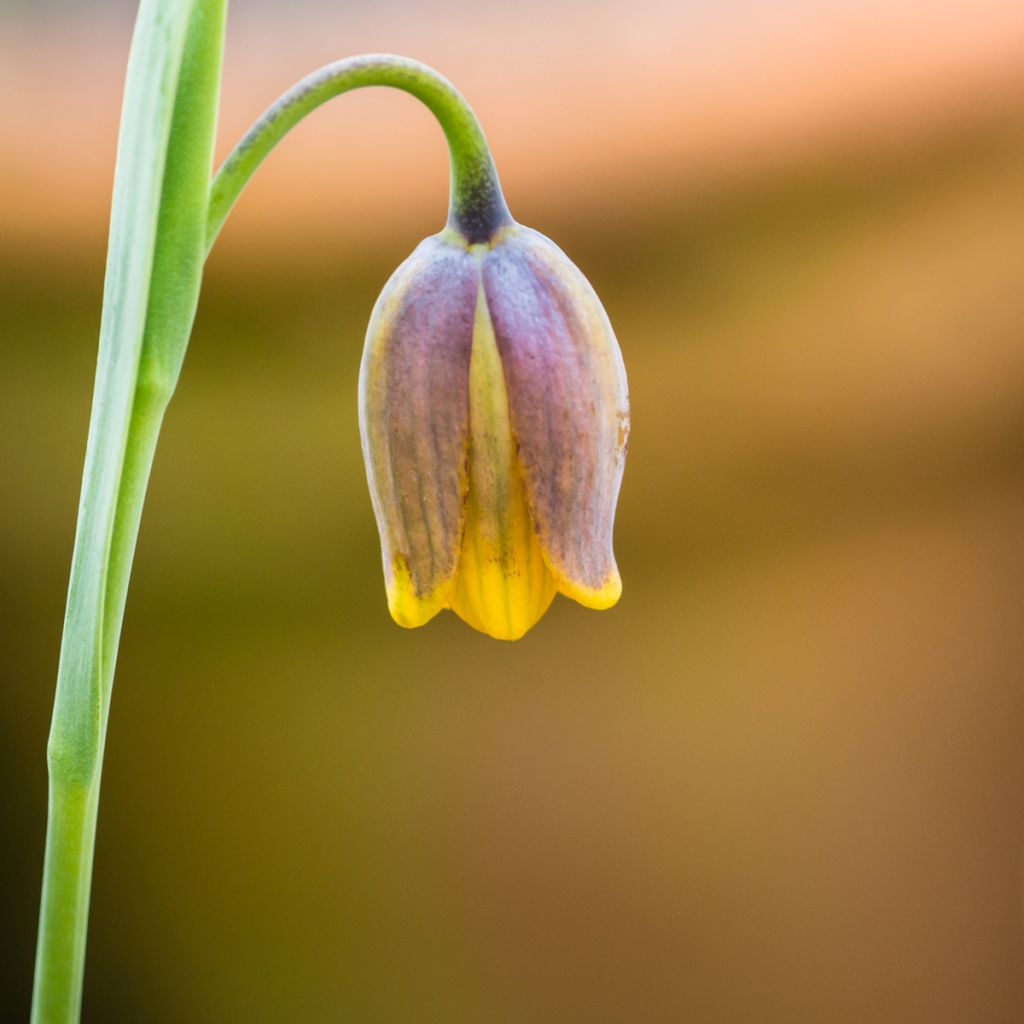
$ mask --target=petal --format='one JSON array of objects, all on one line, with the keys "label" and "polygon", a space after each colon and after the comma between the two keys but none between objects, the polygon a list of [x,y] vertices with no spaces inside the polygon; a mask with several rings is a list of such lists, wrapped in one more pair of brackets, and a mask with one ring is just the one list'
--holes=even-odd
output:
[{"label": "petal", "polygon": [[507,384],[511,424],[525,483],[527,500],[546,560],[561,592],[589,607],[607,608],[617,600],[622,589],[612,547],[613,520],[624,464],[629,427],[627,384],[620,351],[604,309],[586,278],[553,242],[529,228],[516,227],[486,255],[483,267],[483,284]]},{"label": "petal", "polygon": [[510,425],[505,378],[482,286],[478,294],[469,373],[470,429],[469,483],[464,533],[457,577],[451,596],[451,608],[471,626],[498,639],[517,640],[541,618],[555,595],[555,582],[547,568],[530,517]]},{"label": "petal", "polygon": [[466,480],[466,454],[469,436],[468,376],[479,275],[478,261],[463,247],[439,237],[426,239],[390,279],[373,310],[364,349],[359,386],[360,426],[369,487],[379,530],[391,615],[402,626],[421,626],[446,605],[458,561]]}]

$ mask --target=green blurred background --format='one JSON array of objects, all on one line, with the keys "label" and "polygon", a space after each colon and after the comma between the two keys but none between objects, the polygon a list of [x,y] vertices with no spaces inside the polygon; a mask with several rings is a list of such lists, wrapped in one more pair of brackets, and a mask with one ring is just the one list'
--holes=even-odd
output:
[{"label": "green blurred background", "polygon": [[[236,4],[229,23],[220,154],[284,87],[318,64],[358,50],[398,50],[437,65],[465,90],[487,127],[514,214],[556,239],[592,279],[616,326],[630,375],[634,428],[615,539],[626,590],[618,608],[600,615],[559,600],[532,633],[513,646],[484,639],[447,614],[413,633],[389,622],[358,442],[355,385],[362,335],[374,298],[393,267],[443,220],[447,170],[440,132],[407,96],[355,94],[306,122],[257,176],[211,257],[190,355],[160,443],[129,602],[107,752],[85,996],[85,1021],[208,1022],[780,1022],[1000,1024],[1024,1019],[1021,879],[1024,781],[1024,7],[1000,0],[927,6],[914,0],[540,4],[263,2]],[[27,1019],[45,816],[44,754],[94,366],[116,121],[134,4],[6,3],[0,14],[0,566],[0,1020]]]}]

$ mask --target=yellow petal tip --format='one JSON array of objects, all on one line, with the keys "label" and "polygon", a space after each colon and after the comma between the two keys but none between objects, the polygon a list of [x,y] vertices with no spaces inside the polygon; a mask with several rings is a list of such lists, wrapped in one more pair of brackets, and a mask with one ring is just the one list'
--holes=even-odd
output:
[{"label": "yellow petal tip", "polygon": [[587,608],[597,610],[605,610],[614,606],[619,600],[622,590],[622,582],[617,570],[613,570],[604,583],[598,588],[590,587],[580,582],[568,579],[560,574],[556,575],[559,592]]},{"label": "yellow petal tip", "polygon": [[391,578],[387,585],[388,608],[392,618],[400,626],[407,628],[416,628],[428,622],[447,606],[451,580],[446,580],[424,595],[417,594],[406,560],[400,555],[394,559]]}]

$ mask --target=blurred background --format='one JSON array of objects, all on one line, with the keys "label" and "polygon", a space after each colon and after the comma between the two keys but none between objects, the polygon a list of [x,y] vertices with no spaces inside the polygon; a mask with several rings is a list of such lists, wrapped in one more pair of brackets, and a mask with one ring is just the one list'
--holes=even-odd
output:
[{"label": "blurred background", "polygon": [[[562,600],[521,643],[490,642],[447,614],[411,633],[389,622],[357,435],[356,376],[366,318],[389,272],[445,218],[446,156],[440,131],[410,97],[381,90],[353,94],[310,117],[256,176],[211,256],[190,354],[165,427],[144,519],[113,704],[98,846],[85,998],[85,1021],[324,1021],[543,1024],[1017,1022],[1024,1018],[1021,880],[1024,824],[1024,9],[1018,0],[736,0],[379,3],[236,2],[228,26],[220,155],[278,93],[315,66],[356,51],[397,50],[436,65],[464,90],[486,126],[514,215],[553,237],[591,277],[616,327],[630,375],[634,425],[616,535],[625,596],[600,616]],[[0,2],[0,778],[0,1020],[27,1020],[45,820],[45,748],[92,385],[117,120],[134,3]]]}]

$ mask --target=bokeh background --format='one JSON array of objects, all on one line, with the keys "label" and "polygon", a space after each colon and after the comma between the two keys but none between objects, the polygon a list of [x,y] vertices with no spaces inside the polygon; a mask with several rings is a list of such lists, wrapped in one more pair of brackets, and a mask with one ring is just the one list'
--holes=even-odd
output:
[{"label": "bokeh background", "polygon": [[[397,50],[434,64],[459,83],[485,122],[514,214],[555,238],[590,276],[615,323],[630,374],[634,427],[616,534],[625,592],[617,609],[597,615],[562,600],[516,645],[487,641],[447,614],[406,633],[389,622],[358,444],[355,393],[362,334],[374,297],[393,267],[445,217],[446,158],[440,131],[410,98],[383,90],[350,95],[306,121],[257,175],[211,256],[190,355],[162,439],[143,525],[114,696],[95,878],[84,1019],[127,1022],[324,1021],[542,1024],[1019,1022],[1024,1016],[1021,880],[1024,786],[1024,13],[1020,0],[734,0],[379,3],[245,0],[229,16],[220,154],[282,89],[317,65],[359,50]],[[117,117],[134,4],[0,3],[0,845],[0,1020],[27,1020],[45,814],[45,748],[94,365]]]}]

